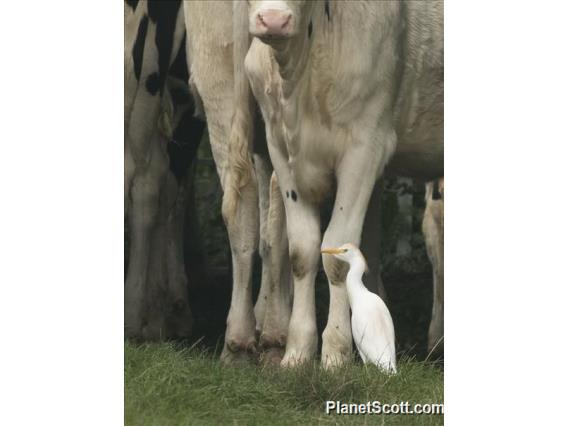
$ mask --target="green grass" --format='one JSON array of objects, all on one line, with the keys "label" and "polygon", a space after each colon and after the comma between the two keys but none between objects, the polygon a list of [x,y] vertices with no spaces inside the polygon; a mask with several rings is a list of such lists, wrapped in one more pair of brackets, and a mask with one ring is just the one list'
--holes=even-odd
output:
[{"label": "green grass", "polygon": [[235,367],[221,364],[218,358],[196,349],[183,349],[171,344],[137,344],[125,343],[125,425],[197,425],[220,424],[233,425],[338,424],[433,425],[443,424],[443,415],[326,415],[324,409],[326,400],[361,403],[378,400],[382,403],[396,403],[407,400],[411,403],[443,403],[443,371],[430,363],[405,360],[398,361],[399,373],[389,377],[374,367],[355,363],[332,372],[323,371],[316,362],[289,370],[251,365]]}]

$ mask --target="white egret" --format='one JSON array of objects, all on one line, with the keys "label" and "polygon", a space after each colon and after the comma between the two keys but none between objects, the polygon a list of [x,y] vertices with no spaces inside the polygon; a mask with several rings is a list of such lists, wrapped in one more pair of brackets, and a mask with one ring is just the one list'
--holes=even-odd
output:
[{"label": "white egret", "polygon": [[359,249],[352,244],[345,244],[338,248],[331,248],[321,249],[322,253],[332,255],[336,258],[348,263],[350,267],[346,277],[346,286],[348,298],[352,313],[351,320],[352,334],[359,353],[364,363],[372,363],[389,372],[396,373],[395,333],[392,318],[386,305],[381,298],[367,289],[362,282],[362,276],[367,268],[365,258]]}]

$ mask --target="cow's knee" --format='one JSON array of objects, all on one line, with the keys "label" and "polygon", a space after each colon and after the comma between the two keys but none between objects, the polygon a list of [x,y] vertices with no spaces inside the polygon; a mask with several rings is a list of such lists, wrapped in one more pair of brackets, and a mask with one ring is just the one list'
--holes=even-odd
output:
[{"label": "cow's knee", "polygon": [[349,269],[349,265],[345,262],[338,259],[332,256],[323,256],[323,262],[324,270],[329,281],[331,285],[339,285],[345,281],[346,275]]},{"label": "cow's knee", "polygon": [[263,262],[264,265],[264,263],[269,261],[271,253],[271,245],[270,241],[266,238],[267,237],[262,235],[260,236],[259,245],[259,255]]},{"label": "cow's knee", "polygon": [[319,251],[320,243],[319,238],[306,236],[305,238],[301,239],[298,238],[290,241],[289,253],[291,266],[294,278],[298,279],[302,279],[311,271],[315,271],[319,260]]},{"label": "cow's knee", "polygon": [[160,192],[160,186],[159,182],[152,182],[147,179],[139,180],[135,179],[133,183],[131,191],[132,205],[132,215],[136,225],[143,227],[148,227],[154,224],[158,216]]}]

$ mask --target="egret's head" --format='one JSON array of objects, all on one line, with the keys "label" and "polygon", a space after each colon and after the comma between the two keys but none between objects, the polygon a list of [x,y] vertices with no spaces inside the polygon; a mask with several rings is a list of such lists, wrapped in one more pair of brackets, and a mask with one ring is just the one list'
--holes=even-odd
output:
[{"label": "egret's head", "polygon": [[335,248],[326,248],[321,250],[321,253],[326,254],[332,255],[336,258],[353,265],[354,262],[358,260],[362,261],[365,266],[365,271],[368,271],[368,267],[365,259],[359,248],[354,245],[355,244],[347,243],[339,247]]}]

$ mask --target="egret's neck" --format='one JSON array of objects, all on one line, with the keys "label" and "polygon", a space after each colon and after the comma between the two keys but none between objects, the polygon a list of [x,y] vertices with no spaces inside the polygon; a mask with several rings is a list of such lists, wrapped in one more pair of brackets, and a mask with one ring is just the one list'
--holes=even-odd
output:
[{"label": "egret's neck", "polygon": [[348,295],[351,302],[357,293],[365,289],[362,281],[362,277],[366,267],[365,263],[363,259],[359,257],[357,257],[350,262],[350,267],[346,277],[346,284]]}]

